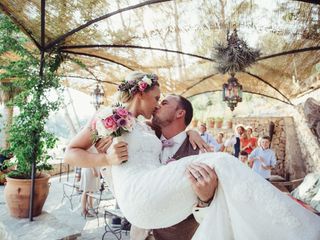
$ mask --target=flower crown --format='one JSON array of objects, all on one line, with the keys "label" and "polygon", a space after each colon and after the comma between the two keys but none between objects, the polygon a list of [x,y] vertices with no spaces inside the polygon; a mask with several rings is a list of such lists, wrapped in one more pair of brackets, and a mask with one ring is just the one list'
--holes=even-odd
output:
[{"label": "flower crown", "polygon": [[126,81],[128,80],[123,80],[121,84],[118,87],[118,91],[127,92],[131,95],[133,95],[137,93],[138,92],[143,92],[148,89],[152,88],[157,82],[158,80],[158,76],[154,74],[145,74],[143,77],[143,78],[136,80],[132,80]]}]

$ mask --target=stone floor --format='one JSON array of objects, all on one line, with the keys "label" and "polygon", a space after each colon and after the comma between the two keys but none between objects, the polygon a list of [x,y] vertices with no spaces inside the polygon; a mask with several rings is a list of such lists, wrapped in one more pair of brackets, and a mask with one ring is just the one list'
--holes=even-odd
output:
[{"label": "stone floor", "polygon": [[[94,217],[85,219],[81,216],[80,195],[73,197],[73,203],[74,207],[71,211],[70,202],[66,199],[62,201],[63,191],[63,183],[67,181],[67,176],[63,175],[60,182],[59,176],[50,178],[51,185],[48,197],[43,209],[43,213],[32,222],[27,219],[17,219],[10,216],[3,195],[4,186],[0,186],[0,240],[14,240],[18,239],[31,240],[35,239],[39,240],[46,239],[66,239],[65,236],[71,236],[68,239],[76,239],[85,240],[101,239],[104,232],[104,221],[103,214],[99,212],[99,226],[98,223],[98,219]],[[108,240],[118,239],[108,232],[104,239]],[[122,237],[123,240],[129,240],[129,236],[123,232]],[[68,182],[72,183],[73,181],[71,174]]]}]

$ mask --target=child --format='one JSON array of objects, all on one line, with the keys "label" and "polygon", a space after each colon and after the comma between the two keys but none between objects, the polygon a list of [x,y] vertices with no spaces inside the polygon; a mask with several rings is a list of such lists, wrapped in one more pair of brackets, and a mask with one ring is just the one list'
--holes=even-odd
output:
[{"label": "child", "polygon": [[247,165],[247,166],[251,168],[252,166],[252,165],[248,158],[248,153],[245,151],[241,151],[239,156],[239,160],[243,163]]}]

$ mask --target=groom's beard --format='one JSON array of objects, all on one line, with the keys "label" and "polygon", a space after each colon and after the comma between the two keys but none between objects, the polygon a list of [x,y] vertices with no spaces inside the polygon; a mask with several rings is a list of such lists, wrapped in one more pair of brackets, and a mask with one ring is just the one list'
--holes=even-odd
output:
[{"label": "groom's beard", "polygon": [[171,124],[174,120],[174,116],[173,116],[168,117],[167,115],[167,119],[163,119],[159,118],[155,113],[152,118],[152,125],[158,126],[159,128],[163,128]]}]

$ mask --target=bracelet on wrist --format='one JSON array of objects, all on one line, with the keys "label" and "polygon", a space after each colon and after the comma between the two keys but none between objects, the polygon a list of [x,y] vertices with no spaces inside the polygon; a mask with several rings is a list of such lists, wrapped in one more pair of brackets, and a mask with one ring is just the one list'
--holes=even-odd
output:
[{"label": "bracelet on wrist", "polygon": [[201,200],[198,196],[198,206],[201,207],[208,207],[212,201],[213,198],[212,198],[207,201],[205,201]]}]

